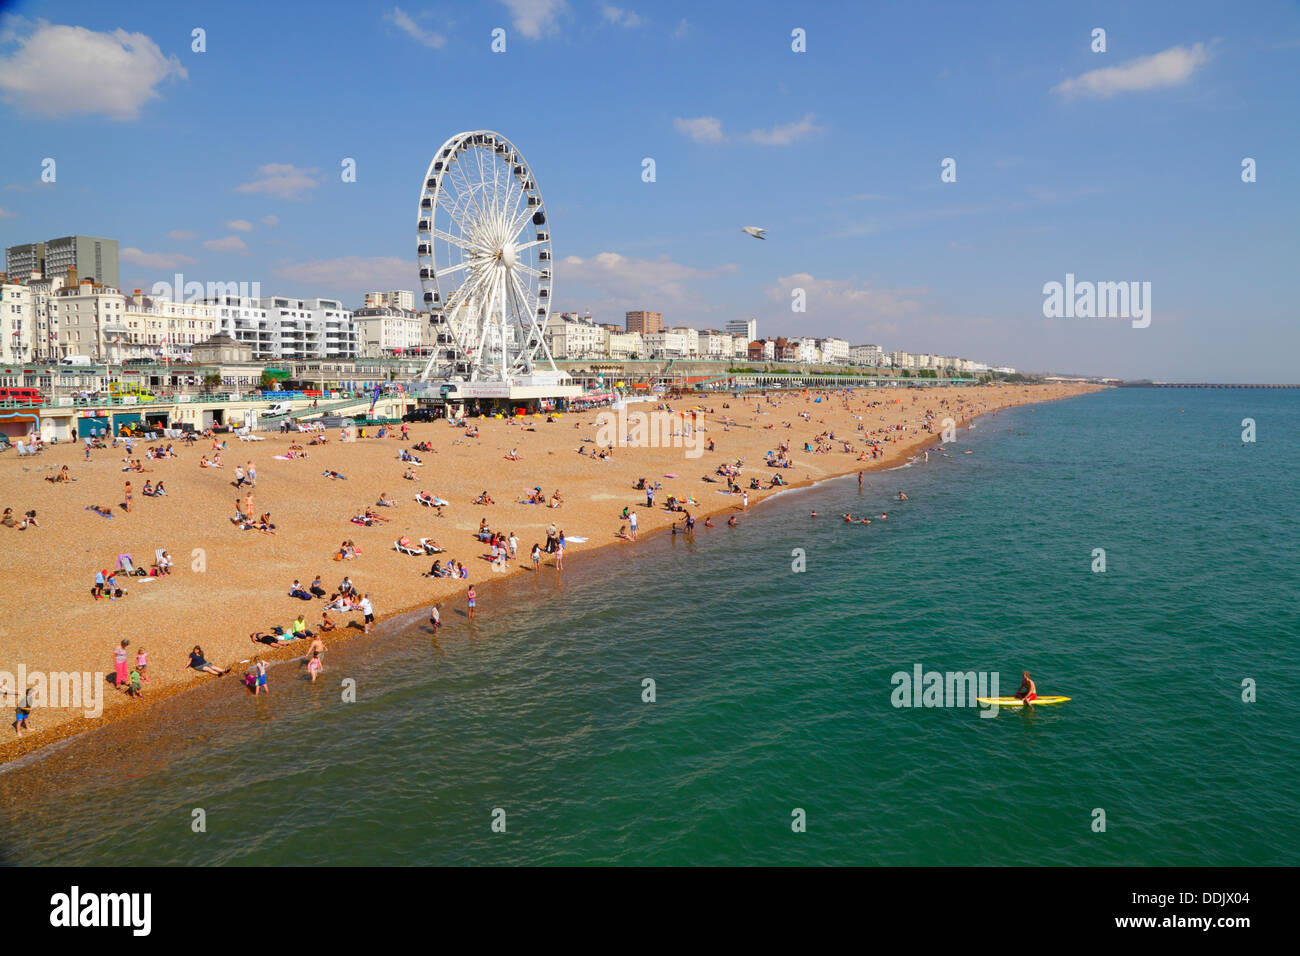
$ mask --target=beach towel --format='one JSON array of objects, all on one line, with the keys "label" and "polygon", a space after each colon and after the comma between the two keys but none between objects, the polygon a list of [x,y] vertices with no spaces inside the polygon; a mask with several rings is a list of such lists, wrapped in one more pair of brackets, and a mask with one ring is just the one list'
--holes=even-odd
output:
[{"label": "beach towel", "polygon": [[590,540],[586,537],[576,536],[567,536],[565,540],[566,544],[571,543],[584,543]]}]

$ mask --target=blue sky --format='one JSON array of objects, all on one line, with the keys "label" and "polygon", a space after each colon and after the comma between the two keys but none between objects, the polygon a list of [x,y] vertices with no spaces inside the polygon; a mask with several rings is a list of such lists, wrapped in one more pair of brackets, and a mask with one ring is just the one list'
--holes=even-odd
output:
[{"label": "blue sky", "polygon": [[[124,288],[147,287],[180,271],[193,281],[260,281],[264,293],[338,296],[355,307],[366,289],[415,288],[414,229],[419,186],[432,152],[457,131],[484,128],[505,133],[527,157],[547,202],[556,261],[554,306],[618,323],[627,308],[660,309],[670,323],[719,328],[729,318],[757,317],[761,334],[836,335],[889,348],[955,354],[1026,369],[1186,380],[1299,381],[1300,11],[1295,3],[1132,3],[685,4],[543,0],[450,4],[407,1],[401,6],[322,2],[301,5],[233,2],[187,12],[169,4],[11,3],[0,32],[0,242],[8,245],[78,232],[119,238]],[[1151,321],[1043,317],[1044,283],[1077,279],[1152,283]],[[1256,160],[1257,182],[1241,182],[1242,158]],[[56,160],[56,182],[39,182],[44,158]],[[940,162],[956,160],[956,182],[940,182]],[[342,159],[356,159],[356,182],[341,182]],[[794,287],[806,290],[807,311],[790,311]],[[506,52],[491,52],[491,31],[505,29]],[[1091,51],[1093,28],[1106,30],[1106,52]],[[806,53],[791,50],[793,29],[806,30]],[[206,30],[206,52],[191,50],[193,29]],[[761,243],[739,231],[748,224],[770,230]],[[655,182],[642,181],[643,158],[655,159]]]}]

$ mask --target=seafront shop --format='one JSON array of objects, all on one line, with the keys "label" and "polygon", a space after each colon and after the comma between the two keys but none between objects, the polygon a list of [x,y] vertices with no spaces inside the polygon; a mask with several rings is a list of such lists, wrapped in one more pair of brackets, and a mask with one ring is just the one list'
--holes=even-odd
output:
[{"label": "seafront shop", "polygon": [[484,415],[510,417],[553,411],[581,395],[581,386],[574,384],[517,385],[498,382],[453,382],[449,383],[407,383],[407,399],[414,398],[417,409],[429,409],[435,415],[454,419],[472,415]]},{"label": "seafront shop", "polygon": [[211,427],[239,428],[256,425],[259,411],[265,408],[265,402],[260,400],[200,402],[135,403],[129,397],[118,400],[107,400],[89,405],[57,405],[25,410],[22,417],[0,417],[0,430],[12,437],[21,438],[38,430],[42,441],[52,443],[82,440],[88,437],[111,437],[122,434],[124,428],[157,431],[172,429],[201,432]]}]

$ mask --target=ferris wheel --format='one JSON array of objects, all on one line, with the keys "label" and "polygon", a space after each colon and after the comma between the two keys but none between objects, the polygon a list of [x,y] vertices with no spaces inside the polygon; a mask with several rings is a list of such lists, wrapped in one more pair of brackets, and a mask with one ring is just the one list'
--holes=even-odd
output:
[{"label": "ferris wheel", "polygon": [[521,153],[501,134],[481,129],[452,136],[435,154],[421,183],[417,254],[424,305],[437,329],[440,346],[420,377],[443,376],[472,381],[515,381],[538,372],[559,373],[542,334],[550,313],[552,254],[545,207],[533,173]]}]

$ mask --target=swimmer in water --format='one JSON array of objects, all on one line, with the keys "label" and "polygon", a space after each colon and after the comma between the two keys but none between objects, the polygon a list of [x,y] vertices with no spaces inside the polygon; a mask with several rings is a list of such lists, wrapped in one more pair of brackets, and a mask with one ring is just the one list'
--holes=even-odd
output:
[{"label": "swimmer in water", "polygon": [[880,517],[882,521],[887,519],[887,513],[882,513]]},{"label": "swimmer in water", "polygon": [[843,514],[843,520],[847,523],[852,523],[853,519],[850,513]]},{"label": "swimmer in water", "polygon": [[860,525],[861,524],[870,524],[871,522],[869,519],[863,518],[859,520]]},{"label": "swimmer in water", "polygon": [[814,518],[818,517],[818,513],[814,511],[811,513],[811,517]]},{"label": "swimmer in water", "polygon": [[909,499],[904,493],[900,491],[897,496],[898,500],[905,501]]}]

